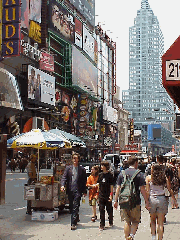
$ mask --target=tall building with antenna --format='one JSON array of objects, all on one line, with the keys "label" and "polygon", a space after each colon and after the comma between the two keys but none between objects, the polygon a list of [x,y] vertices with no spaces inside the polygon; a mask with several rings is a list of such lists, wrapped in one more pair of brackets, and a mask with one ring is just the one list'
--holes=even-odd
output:
[{"label": "tall building with antenna", "polygon": [[173,111],[174,113],[173,103],[162,84],[162,62],[161,58],[164,52],[164,38],[157,18],[150,7],[148,0],[141,0],[141,9],[137,11],[137,15],[134,21],[134,26],[129,28],[129,90],[122,90],[122,99],[124,108],[130,112],[130,118],[134,118],[135,129],[138,129],[142,131],[142,141],[144,146],[148,145],[147,132],[148,124],[153,123],[159,123],[168,130],[173,131]]}]

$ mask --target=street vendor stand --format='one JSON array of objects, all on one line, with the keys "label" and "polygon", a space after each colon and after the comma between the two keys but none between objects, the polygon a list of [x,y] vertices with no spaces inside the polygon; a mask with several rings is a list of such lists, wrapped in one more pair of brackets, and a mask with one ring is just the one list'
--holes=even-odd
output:
[{"label": "street vendor stand", "polygon": [[36,211],[50,210],[52,211],[58,208],[59,210],[63,210],[65,208],[69,208],[69,204],[68,197],[66,193],[67,192],[62,192],[60,191],[61,185],[61,179],[65,169],[66,165],[70,165],[71,163],[71,157],[70,155],[68,156],[64,156],[61,161],[57,164],[59,165],[54,166],[53,172],[53,176],[41,176],[40,181],[36,183],[29,185],[25,185],[24,190],[24,199],[27,200],[31,200],[31,208]]},{"label": "street vendor stand", "polygon": [[55,168],[53,172],[53,176],[43,176],[39,180],[39,149],[49,149],[53,150],[60,147],[64,147],[71,148],[71,144],[67,139],[60,137],[53,133],[47,131],[43,131],[39,129],[34,129],[29,132],[21,134],[8,140],[7,144],[9,148],[23,148],[29,147],[38,149],[38,169],[37,182],[34,182],[30,185],[25,184],[24,189],[24,200],[31,200],[31,209],[38,210],[53,210],[56,208],[63,209],[68,202],[67,194],[60,191],[60,181],[65,169],[66,164],[70,164],[71,159],[61,159],[64,161],[59,162],[58,166],[55,165]]}]

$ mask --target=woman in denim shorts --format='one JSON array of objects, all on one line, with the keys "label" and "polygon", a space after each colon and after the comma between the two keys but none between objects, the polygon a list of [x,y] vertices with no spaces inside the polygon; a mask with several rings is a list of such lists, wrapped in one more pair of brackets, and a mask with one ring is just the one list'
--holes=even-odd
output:
[{"label": "woman in denim shorts", "polygon": [[150,223],[152,238],[152,240],[156,240],[156,218],[157,220],[157,224],[158,240],[162,240],[163,239],[164,225],[164,218],[168,211],[168,204],[167,200],[165,196],[165,192],[164,187],[167,183],[167,187],[173,199],[177,202],[172,191],[169,179],[166,177],[165,170],[165,166],[162,164],[157,163],[153,165],[152,164],[151,175],[147,176],[146,179],[147,189],[149,197],[150,207],[150,219],[151,223]]}]

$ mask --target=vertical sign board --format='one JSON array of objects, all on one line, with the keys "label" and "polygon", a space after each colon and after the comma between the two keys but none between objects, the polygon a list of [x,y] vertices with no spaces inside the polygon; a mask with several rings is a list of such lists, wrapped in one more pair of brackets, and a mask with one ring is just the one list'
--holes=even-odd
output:
[{"label": "vertical sign board", "polygon": [[20,43],[20,0],[3,0],[3,11],[2,24],[3,22],[2,31],[2,56],[4,57],[8,57],[15,56],[19,55]]},{"label": "vertical sign board", "polygon": [[133,142],[134,140],[134,119],[131,119],[130,122],[130,142]]}]

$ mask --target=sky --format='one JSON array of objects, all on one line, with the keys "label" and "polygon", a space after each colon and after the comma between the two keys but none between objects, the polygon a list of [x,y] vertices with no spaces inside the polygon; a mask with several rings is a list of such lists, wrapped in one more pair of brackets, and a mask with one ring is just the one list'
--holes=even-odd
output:
[{"label": "sky", "polygon": [[[116,71],[116,80],[117,84],[120,88],[121,94],[120,98],[122,99],[122,90],[127,90],[129,87],[129,27],[134,26],[134,20],[137,16],[137,12],[141,7],[141,0],[95,0],[95,15],[96,26],[99,21],[102,28],[113,41],[116,42],[116,50],[117,48],[116,56],[117,60]],[[180,14],[180,0],[148,0],[150,7],[153,11],[155,16],[157,16],[164,38],[164,52],[166,52],[169,48],[180,35],[180,22],[179,18]]]}]

